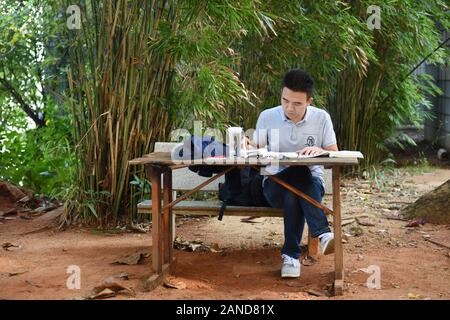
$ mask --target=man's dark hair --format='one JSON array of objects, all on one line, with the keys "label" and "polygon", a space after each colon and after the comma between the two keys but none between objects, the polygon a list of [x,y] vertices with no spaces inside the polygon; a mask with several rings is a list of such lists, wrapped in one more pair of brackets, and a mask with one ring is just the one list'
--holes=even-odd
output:
[{"label": "man's dark hair", "polygon": [[306,92],[307,96],[311,98],[313,91],[314,82],[311,76],[306,72],[302,70],[298,69],[292,69],[286,73],[283,79],[281,88],[287,87],[289,89],[293,91],[300,92]]}]

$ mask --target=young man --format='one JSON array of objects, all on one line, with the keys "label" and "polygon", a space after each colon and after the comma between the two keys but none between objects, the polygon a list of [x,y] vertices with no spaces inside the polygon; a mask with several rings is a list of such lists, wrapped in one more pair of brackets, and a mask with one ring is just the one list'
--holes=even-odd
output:
[{"label": "young man", "polygon": [[[301,70],[295,69],[288,72],[283,79],[281,88],[281,105],[261,112],[258,119],[252,145],[260,147],[267,146],[268,150],[283,152],[296,152],[307,155],[313,155],[325,150],[338,151],[337,144],[332,122],[329,114],[325,111],[312,106],[313,80],[310,75]],[[329,254],[334,252],[334,235],[330,231],[325,213],[302,198],[289,191],[266,176],[263,181],[263,193],[270,206],[284,209],[284,231],[285,241],[281,252],[283,261],[281,271],[281,277],[299,277],[301,266],[299,259],[301,254],[300,246],[304,225],[306,219],[312,237],[319,237],[323,254]],[[302,166],[280,167],[271,166],[266,167],[266,171],[289,183],[320,203],[325,193],[322,166]]]}]

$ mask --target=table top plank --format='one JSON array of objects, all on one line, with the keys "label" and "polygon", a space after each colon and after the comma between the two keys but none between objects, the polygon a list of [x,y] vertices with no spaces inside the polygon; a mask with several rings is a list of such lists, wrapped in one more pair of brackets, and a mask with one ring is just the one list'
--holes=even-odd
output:
[{"label": "table top plank", "polygon": [[170,165],[178,165],[182,164],[189,165],[219,165],[223,166],[232,165],[248,165],[263,166],[277,164],[281,166],[288,165],[324,165],[328,166],[337,165],[345,166],[352,165],[358,165],[358,158],[339,158],[319,157],[313,158],[293,159],[273,160],[275,159],[237,158],[210,159],[182,160],[171,160],[171,152],[152,152],[154,153],[147,154],[129,161],[129,165],[143,165],[147,164],[167,166]]}]

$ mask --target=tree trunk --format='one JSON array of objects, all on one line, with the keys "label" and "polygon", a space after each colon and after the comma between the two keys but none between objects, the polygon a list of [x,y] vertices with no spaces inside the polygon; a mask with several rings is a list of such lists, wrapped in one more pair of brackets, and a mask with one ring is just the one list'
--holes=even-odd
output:
[{"label": "tree trunk", "polygon": [[0,83],[4,88],[5,90],[9,92],[19,105],[19,106],[35,123],[37,127],[44,127],[45,125],[45,121],[44,119],[39,117],[39,116],[25,100],[21,94],[16,90],[10,82],[5,79],[1,78],[0,79]]},{"label": "tree trunk", "polygon": [[413,203],[402,209],[401,213],[407,218],[424,218],[428,222],[438,224],[450,224],[450,180],[447,181],[432,191],[428,192]]}]

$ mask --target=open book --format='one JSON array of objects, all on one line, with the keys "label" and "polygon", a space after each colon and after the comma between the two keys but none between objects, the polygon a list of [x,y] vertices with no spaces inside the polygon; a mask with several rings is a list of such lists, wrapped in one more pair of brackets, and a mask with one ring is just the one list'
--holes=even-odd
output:
[{"label": "open book", "polygon": [[319,157],[342,158],[363,158],[363,154],[358,151],[350,151],[346,150],[340,151],[324,151],[316,155],[300,155],[296,152],[273,152],[269,151],[265,148],[261,148],[259,149],[241,150],[241,156],[245,158],[254,157],[270,158],[279,159],[295,159],[310,158]]}]

